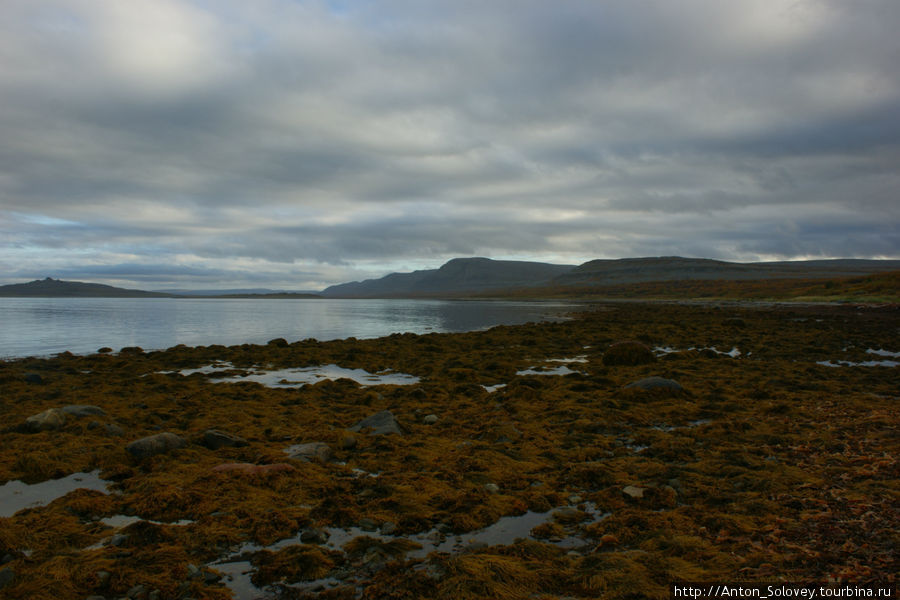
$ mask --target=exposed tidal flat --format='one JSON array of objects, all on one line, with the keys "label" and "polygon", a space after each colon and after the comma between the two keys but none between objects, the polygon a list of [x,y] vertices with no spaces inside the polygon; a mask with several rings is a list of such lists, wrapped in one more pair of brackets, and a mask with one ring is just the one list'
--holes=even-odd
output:
[{"label": "exposed tidal flat", "polygon": [[[397,334],[375,339],[273,341],[260,345],[215,345],[0,361],[0,483],[0,506],[25,486],[59,478],[58,492],[3,513],[0,524],[0,596],[11,598],[390,598],[479,599],[668,597],[672,581],[795,581],[894,582],[899,574],[898,367],[900,312],[897,306],[732,306],[621,303],[600,305],[572,320],[497,327],[466,333]],[[90,484],[74,491],[68,484],[79,476]]]}]

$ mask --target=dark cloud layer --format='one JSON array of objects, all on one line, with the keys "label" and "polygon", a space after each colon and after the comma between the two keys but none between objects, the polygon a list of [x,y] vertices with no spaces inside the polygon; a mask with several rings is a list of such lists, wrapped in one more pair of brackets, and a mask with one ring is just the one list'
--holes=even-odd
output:
[{"label": "dark cloud layer", "polygon": [[577,263],[591,258],[675,254],[745,261],[810,257],[900,257],[900,170],[899,2],[658,0],[652,1],[359,2],[132,0],[6,0],[0,14],[0,279],[70,275],[119,284],[183,285],[192,279],[233,288],[248,283],[307,289],[394,270],[433,267],[454,256],[474,255]]}]

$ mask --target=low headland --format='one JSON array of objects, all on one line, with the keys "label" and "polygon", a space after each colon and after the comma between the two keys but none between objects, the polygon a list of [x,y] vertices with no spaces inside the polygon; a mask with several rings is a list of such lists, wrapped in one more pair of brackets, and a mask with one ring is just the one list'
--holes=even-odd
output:
[{"label": "low headland", "polygon": [[451,599],[668,598],[674,581],[896,583],[899,571],[898,380],[900,309],[896,304],[708,304],[600,302],[571,320],[452,334],[399,334],[374,340],[274,341],[264,345],[185,347],[149,352],[134,348],[0,362],[0,483],[0,595],[10,599],[127,598],[148,600],[254,598],[399,598]]}]

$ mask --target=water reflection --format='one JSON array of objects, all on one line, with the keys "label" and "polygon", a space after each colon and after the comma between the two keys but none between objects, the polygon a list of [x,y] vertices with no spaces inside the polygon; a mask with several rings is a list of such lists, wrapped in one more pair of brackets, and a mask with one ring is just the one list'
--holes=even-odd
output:
[{"label": "water reflection", "polygon": [[59,352],[90,353],[101,347],[139,346],[145,349],[164,349],[178,344],[197,345],[259,343],[278,337],[294,340],[312,338],[327,340],[350,337],[371,338],[406,332],[421,333],[470,331],[501,325],[514,325],[534,321],[558,319],[577,308],[574,303],[544,302],[342,299],[231,299],[101,298],[1,298],[0,303],[0,320],[4,325],[0,345],[0,357],[44,356]]}]

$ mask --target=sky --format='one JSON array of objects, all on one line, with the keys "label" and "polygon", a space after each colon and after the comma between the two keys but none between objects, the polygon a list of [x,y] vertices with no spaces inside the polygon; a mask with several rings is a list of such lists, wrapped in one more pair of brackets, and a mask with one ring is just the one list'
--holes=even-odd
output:
[{"label": "sky", "polygon": [[1,0],[0,5],[0,284],[50,277],[140,288],[259,288],[313,290],[337,283],[438,266],[454,257],[475,256],[572,264],[598,258],[678,255],[744,262],[817,258],[900,258],[900,3],[895,0],[444,0],[361,1],[245,0]]}]

